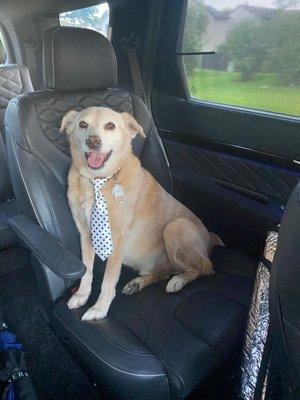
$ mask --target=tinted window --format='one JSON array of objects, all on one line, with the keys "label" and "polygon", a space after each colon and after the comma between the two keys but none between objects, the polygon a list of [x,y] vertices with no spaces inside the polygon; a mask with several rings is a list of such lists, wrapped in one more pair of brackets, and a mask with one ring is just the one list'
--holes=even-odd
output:
[{"label": "tinted window", "polygon": [[183,52],[201,52],[201,55],[183,55],[189,91],[192,97],[202,100],[224,104],[299,116],[300,112],[300,1],[294,0],[250,0],[246,2],[239,0],[189,0],[187,11],[183,42]]},{"label": "tinted window", "polygon": [[106,36],[108,35],[109,21],[109,8],[107,2],[102,4],[76,10],[68,12],[61,13],[59,17],[60,25],[65,26],[72,26],[86,28],[95,30],[101,33]]},{"label": "tinted window", "polygon": [[6,59],[6,55],[4,45],[3,39],[1,33],[0,34],[0,65],[5,63]]}]

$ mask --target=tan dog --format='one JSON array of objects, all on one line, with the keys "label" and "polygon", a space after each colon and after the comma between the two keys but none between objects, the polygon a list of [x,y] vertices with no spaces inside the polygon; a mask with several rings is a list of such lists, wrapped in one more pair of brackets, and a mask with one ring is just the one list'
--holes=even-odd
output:
[{"label": "tan dog", "polygon": [[138,271],[140,275],[127,284],[123,290],[123,294],[131,294],[153,283],[166,278],[173,274],[177,274],[170,279],[166,287],[168,293],[177,292],[190,282],[203,275],[207,275],[213,272],[209,254],[213,245],[222,243],[218,236],[209,232],[203,224],[194,214],[165,191],[155,180],[149,172],[142,168],[138,159],[132,152],[131,142],[137,133],[144,137],[143,129],[129,113],[117,113],[107,108],[90,107],[80,112],[70,111],[64,117],[60,128],[60,132],[67,132],[69,139],[73,161],[68,176],[68,198],[71,210],[81,237],[82,260],[87,269],[77,292],[70,298],[67,306],[71,309],[85,305],[91,292],[92,274],[95,252],[92,245],[90,228],[91,212],[94,201],[94,193],[90,179],[117,176],[118,183],[122,186],[125,196],[125,201],[119,205],[112,193],[114,183],[112,179],[108,180],[101,189],[107,204],[114,249],[108,258],[101,288],[101,293],[95,305],[86,311],[81,320],[101,319],[106,316],[115,294],[115,288],[118,281],[122,264],[128,265]]}]

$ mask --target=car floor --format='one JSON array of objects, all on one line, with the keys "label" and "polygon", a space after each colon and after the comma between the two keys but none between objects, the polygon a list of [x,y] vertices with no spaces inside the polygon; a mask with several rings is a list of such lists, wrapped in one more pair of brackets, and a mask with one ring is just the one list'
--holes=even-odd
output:
[{"label": "car floor", "polygon": [[[49,400],[66,400],[99,399],[99,395],[88,376],[77,362],[73,358],[47,323],[45,311],[41,303],[31,267],[27,265],[4,274],[0,278],[0,304],[5,320],[16,334],[19,342],[23,344],[26,355],[27,366],[37,394],[38,399]],[[0,262],[3,266],[3,258],[0,253]]]}]

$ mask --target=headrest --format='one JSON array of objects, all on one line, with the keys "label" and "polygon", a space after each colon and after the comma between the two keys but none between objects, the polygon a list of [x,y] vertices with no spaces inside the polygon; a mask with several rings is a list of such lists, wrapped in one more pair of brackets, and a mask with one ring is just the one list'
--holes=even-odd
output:
[{"label": "headrest", "polygon": [[45,84],[47,88],[63,90],[83,90],[109,87],[117,84],[117,66],[116,57],[111,44],[107,38],[95,31],[81,28],[67,27],[55,27],[46,32],[44,40],[44,76]]}]

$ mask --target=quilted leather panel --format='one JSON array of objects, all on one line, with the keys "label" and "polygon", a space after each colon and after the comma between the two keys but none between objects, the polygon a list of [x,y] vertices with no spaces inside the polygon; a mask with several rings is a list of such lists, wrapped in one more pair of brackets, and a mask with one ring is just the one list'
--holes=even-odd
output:
[{"label": "quilted leather panel", "polygon": [[22,93],[23,86],[20,72],[17,66],[9,67],[5,66],[0,69],[0,108],[6,108],[10,100]]},{"label": "quilted leather panel", "polygon": [[285,205],[292,191],[300,179],[300,174],[291,174],[281,169],[272,167],[252,161],[238,158],[200,149],[195,147],[170,141],[165,141],[165,144],[171,166],[181,169],[187,173],[191,172],[195,172],[205,176],[213,178],[217,182],[223,182],[236,185],[264,196],[269,199],[278,201],[280,204]]},{"label": "quilted leather panel", "polygon": [[131,95],[127,90],[121,89],[112,89],[83,92],[56,92],[48,91],[52,95],[46,96],[41,96],[33,97],[33,102],[35,105],[42,130],[46,137],[61,151],[67,155],[70,155],[69,145],[66,136],[59,133],[59,129],[63,116],[70,110],[80,111],[88,107],[95,106],[109,107],[118,112],[125,112],[133,113],[133,108]]}]

